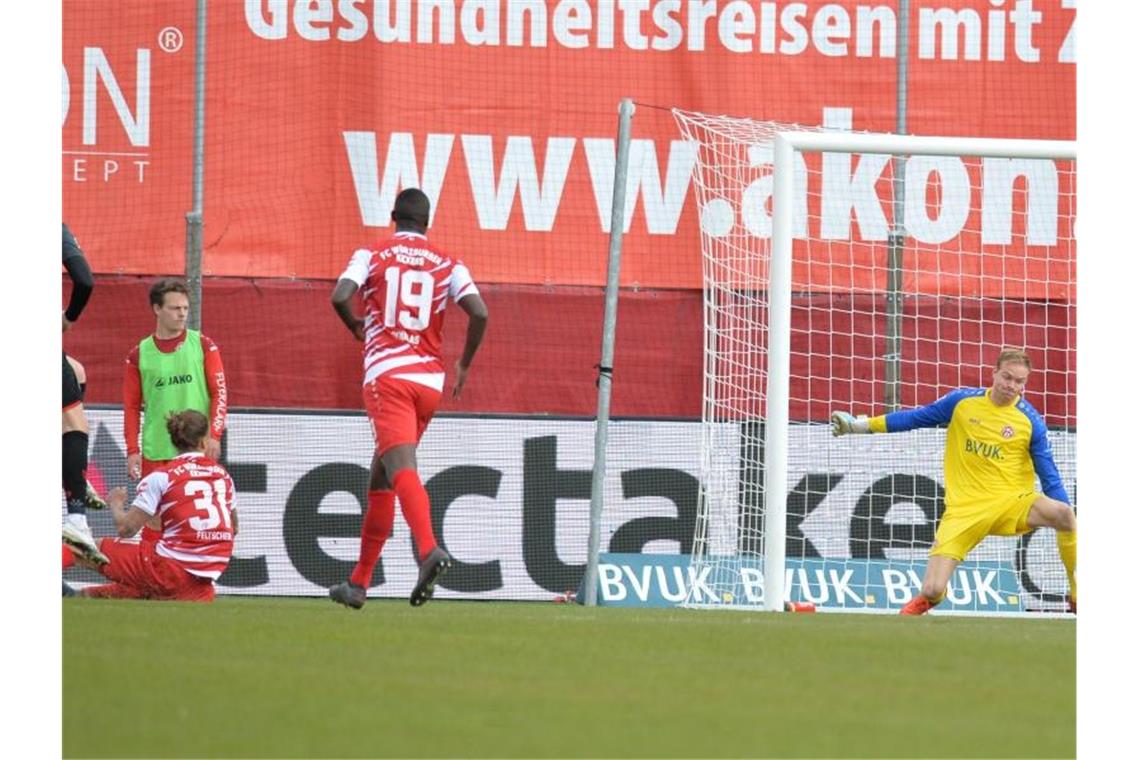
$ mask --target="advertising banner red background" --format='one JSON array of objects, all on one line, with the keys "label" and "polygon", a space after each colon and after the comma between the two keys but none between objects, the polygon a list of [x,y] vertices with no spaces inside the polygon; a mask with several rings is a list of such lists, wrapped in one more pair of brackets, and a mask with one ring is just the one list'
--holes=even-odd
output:
[{"label": "advertising banner red background", "polygon": [[[800,54],[731,52],[712,40],[719,22],[707,18],[703,50],[680,48],[668,51],[628,49],[619,25],[613,49],[597,48],[597,33],[583,34],[586,49],[568,49],[554,40],[549,13],[543,46],[493,46],[466,45],[457,29],[455,44],[417,43],[425,3],[409,3],[412,42],[377,41],[373,16],[388,7],[394,19],[401,3],[347,3],[367,20],[368,33],[355,42],[336,39],[362,20],[331,3],[261,1],[216,3],[209,8],[204,207],[207,268],[212,275],[333,278],[355,248],[385,233],[386,227],[364,223],[346,151],[345,133],[374,134],[378,162],[384,163],[391,134],[410,134],[421,171],[429,135],[442,135],[453,142],[436,205],[433,236],[462,255],[483,282],[603,284],[605,257],[573,255],[585,239],[602,240],[609,211],[597,207],[583,140],[613,140],[619,100],[807,124],[820,124],[824,108],[851,108],[854,129],[891,132],[896,125],[894,39],[884,40],[882,23],[834,36],[838,39],[872,38],[872,56],[825,56],[810,45]],[[194,4],[116,1],[112,3],[65,3],[64,60],[70,103],[63,123],[65,213],[84,234],[97,269],[124,273],[181,272],[184,247],[179,213],[190,205]],[[1075,11],[1050,7],[1032,29],[1038,62],[1016,60],[1013,24],[1006,19],[1005,60],[922,60],[918,23],[912,24],[907,128],[914,134],[1070,139],[1075,135],[1074,65],[1057,62]],[[481,178],[499,184],[507,142],[511,137],[528,139],[539,180],[551,138],[574,140],[560,202],[549,231],[528,230],[517,199],[500,231],[481,223],[471,186]],[[641,201],[630,226],[622,281],[654,287],[700,287],[695,215],[680,213],[674,232],[649,234]],[[130,112],[138,114],[137,72],[140,50],[149,56],[149,142],[132,146],[102,81],[86,81],[83,55],[93,47],[102,51]],[[676,130],[670,120],[642,109],[634,121],[633,138],[654,140],[658,175],[664,179]],[[143,182],[128,155],[106,182],[101,159],[117,152],[147,154]],[[914,2],[916,19],[928,8],[973,9],[984,22],[992,4]],[[126,209],[142,222],[117,232],[93,222]],[[810,4],[800,27],[814,21],[822,6],[844,9],[853,22],[862,3]],[[490,138],[492,166],[473,166],[475,136]],[[86,107],[97,112],[98,142],[88,146],[83,140]],[[174,28],[185,38],[179,51],[164,52],[160,32]],[[85,159],[85,180],[77,180],[74,151],[99,151]],[[649,14],[640,14],[641,34],[662,36]],[[429,36],[441,36],[438,11]],[[966,56],[968,44],[961,38],[956,55]],[[776,48],[789,37],[777,27]],[[455,2],[456,27],[465,3]],[[751,8],[796,4],[748,3]],[[760,48],[758,32],[748,39]]]},{"label": "advertising banner red background", "polygon": [[[651,2],[639,14],[613,2],[476,2],[237,0],[208,6],[204,183],[204,275],[242,280],[208,285],[202,326],[218,340],[259,320],[258,335],[290,335],[287,364],[262,341],[243,350],[224,344],[228,363],[251,382],[231,383],[234,404],[343,406],[359,379],[345,367],[333,390],[275,391],[294,366],[325,366],[323,330],[336,319],[321,300],[356,248],[389,234],[387,212],[398,185],[423,185],[435,199],[432,239],[466,261],[479,283],[497,287],[484,386],[473,382],[463,410],[588,413],[604,285],[617,103],[626,96],[639,103],[633,123],[636,193],[623,250],[623,303],[646,303],[653,290],[677,290],[663,302],[686,302],[681,329],[636,306],[622,313],[619,330],[630,330],[650,356],[665,351],[682,392],[664,391],[650,404],[636,383],[615,385],[616,412],[700,414],[700,237],[690,175],[692,150],[681,141],[667,107],[818,125],[827,109],[848,109],[855,130],[895,131],[897,93],[893,3]],[[194,3],[117,0],[100,3],[64,0],[62,151],[64,215],[100,275],[148,276],[184,272],[185,214],[191,209],[194,75]],[[907,130],[914,134],[1067,139],[1075,137],[1075,71],[1068,48],[1075,10],[1035,1],[1029,15],[982,0],[912,2]],[[122,309],[129,319],[110,316],[98,342],[92,329],[69,338],[76,353],[110,377],[119,375],[118,361],[149,326],[140,283],[126,305],[99,304],[111,288],[97,292],[90,322],[101,309]],[[503,327],[497,315],[516,314],[530,326],[560,324],[573,336],[542,347],[564,372],[552,381],[512,393],[512,376],[536,364],[535,332]],[[256,285],[275,279],[331,281],[313,285],[315,316],[292,299],[247,300],[290,289]],[[1062,258],[1047,290],[1020,294],[1030,298],[1071,299],[1072,262]],[[640,363],[631,348],[632,380],[661,381],[659,360]],[[957,282],[964,294],[985,292],[986,258],[975,282]],[[118,401],[117,392],[94,382],[95,400]],[[854,255],[881,256],[883,245],[865,244]],[[653,350],[649,344],[662,330],[674,339]],[[335,350],[355,358],[349,341],[338,341]],[[1015,254],[1031,261],[1037,254],[1031,246]],[[385,40],[390,26],[408,39]],[[809,278],[803,289],[827,289]]]}]

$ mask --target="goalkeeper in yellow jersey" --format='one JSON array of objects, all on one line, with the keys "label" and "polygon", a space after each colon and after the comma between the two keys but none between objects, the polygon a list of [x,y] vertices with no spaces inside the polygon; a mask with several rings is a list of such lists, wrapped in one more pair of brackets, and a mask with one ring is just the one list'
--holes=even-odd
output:
[{"label": "goalkeeper in yellow jersey", "polygon": [[[1057,469],[1042,417],[1022,396],[1031,367],[1029,356],[1023,350],[1006,348],[998,356],[990,388],[960,388],[927,406],[866,418],[839,411],[830,414],[833,436],[855,433],[892,433],[947,424],[944,461],[945,509],[935,535],[920,592],[905,605],[900,614],[922,615],[943,600],[949,580],[957,566],[986,535],[1020,535],[1039,527],[1054,527],[1069,583],[1069,610],[1076,611],[1076,517]],[[1043,493],[1035,491],[1035,474],[1040,480]]]}]

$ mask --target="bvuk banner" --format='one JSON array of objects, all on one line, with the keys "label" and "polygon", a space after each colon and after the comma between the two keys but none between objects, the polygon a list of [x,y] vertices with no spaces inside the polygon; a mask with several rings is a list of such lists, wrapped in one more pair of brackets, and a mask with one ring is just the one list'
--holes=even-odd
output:
[{"label": "bvuk banner", "polygon": [[[763,559],[722,558],[694,567],[688,555],[640,554],[602,554],[599,560],[597,599],[599,605],[630,607],[678,607],[692,590],[692,603],[710,606],[758,606],[764,603]],[[810,602],[824,610],[898,610],[920,589],[925,564],[870,560],[789,559],[785,571],[785,595],[788,602]],[[1024,611],[1016,575],[1013,568],[995,563],[963,562],[954,574],[941,609],[952,611],[1017,612]]]}]

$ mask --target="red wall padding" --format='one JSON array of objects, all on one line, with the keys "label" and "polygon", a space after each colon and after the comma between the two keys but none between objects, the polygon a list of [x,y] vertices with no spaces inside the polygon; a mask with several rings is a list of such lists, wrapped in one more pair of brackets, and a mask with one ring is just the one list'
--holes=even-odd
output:
[{"label": "red wall padding", "polygon": [[[203,286],[202,330],[221,347],[232,406],[360,409],[361,348],[336,317],[329,301],[333,283],[326,281],[220,279],[208,279]],[[596,369],[600,356],[603,295],[597,288],[485,285],[480,287],[490,313],[488,332],[459,401],[446,395],[441,412],[595,415],[597,406]],[[688,291],[651,291],[625,294],[620,298],[618,340],[612,411],[614,415],[699,417],[701,392],[701,317],[699,293]],[[154,322],[146,295],[152,279],[99,276],[93,297],[76,327],[64,337],[64,349],[84,363],[89,375],[88,402],[121,403],[122,362],[133,344],[153,330]],[[462,351],[467,316],[452,305],[444,329],[444,353],[449,369]]]},{"label": "red wall padding", "polygon": [[[361,350],[329,306],[332,282],[211,278],[203,285],[203,329],[222,348],[232,406],[360,409]],[[597,288],[487,285],[481,287],[491,315],[487,335],[460,401],[445,395],[443,412],[584,415],[596,414],[595,366],[600,356],[603,293]],[[989,364],[1000,345],[1050,346],[1050,351],[1035,351],[1029,398],[1052,425],[1075,424],[1075,326],[1069,323],[1073,311],[1065,304],[1012,301],[967,301],[929,298],[904,303],[903,405],[925,404],[956,386],[989,384]],[[622,416],[700,417],[702,385],[702,305],[700,291],[624,291],[619,300],[612,414]],[[882,412],[882,359],[832,359],[831,355],[878,357],[884,352],[883,303],[855,303],[856,310],[880,316],[850,319],[851,297],[817,295],[794,299],[792,374],[811,378],[807,387],[793,383],[791,419],[825,420],[832,406],[855,406],[859,411]],[[64,348],[87,366],[89,403],[121,403],[122,362],[132,345],[153,330],[154,321],[146,297],[151,278],[99,276],[95,293],[76,327],[64,337]],[[445,357],[450,367],[462,348],[466,318],[455,306],[445,326]],[[987,325],[980,335],[974,326],[981,316]],[[916,391],[915,377],[928,387]]]}]

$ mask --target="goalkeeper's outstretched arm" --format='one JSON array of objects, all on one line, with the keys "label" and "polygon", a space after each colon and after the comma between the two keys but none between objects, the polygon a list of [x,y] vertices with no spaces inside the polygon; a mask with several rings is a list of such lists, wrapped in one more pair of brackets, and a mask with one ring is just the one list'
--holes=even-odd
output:
[{"label": "goalkeeper's outstretched arm", "polygon": [[869,418],[865,415],[855,416],[845,411],[833,411],[830,416],[830,425],[834,437],[855,433],[873,433],[898,432],[941,425],[949,423],[958,402],[970,395],[970,389],[960,389],[951,392],[929,405],[912,409],[894,412]]}]

